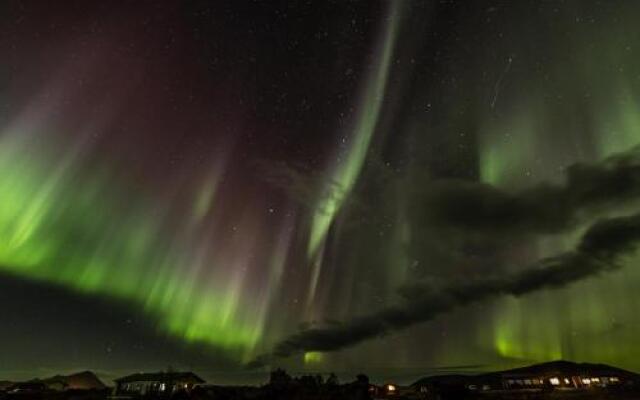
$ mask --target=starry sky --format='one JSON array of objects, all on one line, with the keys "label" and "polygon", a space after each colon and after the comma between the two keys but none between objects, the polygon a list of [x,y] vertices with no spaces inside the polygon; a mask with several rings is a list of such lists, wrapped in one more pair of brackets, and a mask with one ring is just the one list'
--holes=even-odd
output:
[{"label": "starry sky", "polygon": [[67,1],[62,5],[49,2],[6,0],[0,8],[0,378],[19,379],[91,368],[107,380],[132,371],[172,368],[192,369],[213,382],[260,382],[275,365],[302,372],[368,373],[375,379],[406,379],[444,370],[484,370],[558,359],[609,363],[640,371],[640,351],[634,344],[640,332],[636,244],[640,243],[640,35],[637,25],[640,4],[634,1],[275,1]]}]

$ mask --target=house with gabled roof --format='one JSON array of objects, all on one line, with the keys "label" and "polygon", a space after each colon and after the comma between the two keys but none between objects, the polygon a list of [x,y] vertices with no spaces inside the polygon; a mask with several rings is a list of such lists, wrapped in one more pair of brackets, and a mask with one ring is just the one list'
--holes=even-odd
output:
[{"label": "house with gabled roof", "polygon": [[190,391],[195,385],[204,383],[204,380],[192,372],[172,372],[142,373],[137,373],[113,380],[116,384],[114,391],[114,395],[123,396],[133,396],[138,395],[140,396],[153,394],[158,395],[168,395],[181,390]]}]

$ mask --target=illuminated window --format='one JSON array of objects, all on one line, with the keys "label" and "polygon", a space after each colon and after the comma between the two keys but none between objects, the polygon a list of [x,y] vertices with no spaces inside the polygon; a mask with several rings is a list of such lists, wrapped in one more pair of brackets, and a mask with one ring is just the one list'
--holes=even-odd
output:
[{"label": "illuminated window", "polygon": [[582,378],[582,383],[586,385],[592,384],[591,383],[591,379],[589,378]]},{"label": "illuminated window", "polygon": [[549,379],[549,383],[550,381],[551,385],[553,385],[555,386],[560,384],[560,382],[559,378],[555,377],[553,377]]},{"label": "illuminated window", "polygon": [[160,386],[160,391],[165,391],[166,387],[166,384],[165,383],[161,383]]}]

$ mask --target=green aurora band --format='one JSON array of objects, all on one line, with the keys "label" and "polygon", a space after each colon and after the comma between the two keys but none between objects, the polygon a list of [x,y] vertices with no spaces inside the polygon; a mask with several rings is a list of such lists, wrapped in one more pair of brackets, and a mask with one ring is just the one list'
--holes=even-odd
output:
[{"label": "green aurora band", "polygon": [[[215,207],[217,193],[224,162],[218,161],[196,191],[190,212],[177,227],[166,223],[168,214],[174,211],[170,202],[145,197],[134,189],[126,189],[126,183],[105,167],[87,168],[83,144],[76,144],[66,151],[49,133],[50,140],[43,141],[47,116],[34,122],[16,123],[4,129],[0,140],[0,271],[27,279],[51,283],[84,294],[102,296],[134,304],[157,321],[159,330],[188,343],[204,343],[226,351],[247,362],[269,336],[267,316],[277,296],[292,237],[292,225],[286,222],[267,258],[267,283],[249,300],[244,293],[251,292],[246,264],[253,244],[249,239],[242,247],[215,253],[200,235],[199,227]],[[381,37],[379,53],[364,92],[349,149],[327,179],[336,183],[331,192],[321,200],[312,218],[308,255],[317,254],[326,234],[359,175],[380,113],[389,72],[398,22],[399,4],[394,2]],[[312,278],[310,300],[316,289],[320,267],[318,263]],[[304,360],[317,363],[323,358],[318,354],[310,354]]]},{"label": "green aurora band", "polygon": [[[66,162],[56,164],[52,155],[38,150],[22,135],[5,135],[0,143],[0,255],[0,267],[3,271],[21,277],[54,283],[83,293],[101,295],[136,303],[148,313],[159,319],[162,330],[190,342],[204,342],[238,352],[250,350],[261,336],[260,317],[247,312],[240,297],[241,286],[216,277],[204,281],[196,274],[186,274],[178,266],[192,265],[197,271],[199,260],[183,255],[188,253],[184,243],[177,240],[161,240],[163,232],[152,212],[147,211],[139,199],[131,205],[131,192],[126,199],[114,186],[107,174],[78,178],[73,171],[77,164],[74,155],[66,156]],[[28,159],[23,154],[33,154]],[[48,165],[59,165],[52,169]]]}]

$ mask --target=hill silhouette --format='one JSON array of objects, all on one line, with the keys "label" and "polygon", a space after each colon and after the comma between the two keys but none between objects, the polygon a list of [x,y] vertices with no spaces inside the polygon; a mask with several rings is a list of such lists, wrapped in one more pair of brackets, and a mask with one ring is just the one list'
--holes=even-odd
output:
[{"label": "hill silhouette", "polygon": [[45,383],[52,382],[62,382],[66,384],[66,389],[89,390],[95,389],[96,390],[101,390],[108,387],[91,371],[84,371],[68,375],[56,375],[49,378],[42,379],[41,381]]}]

